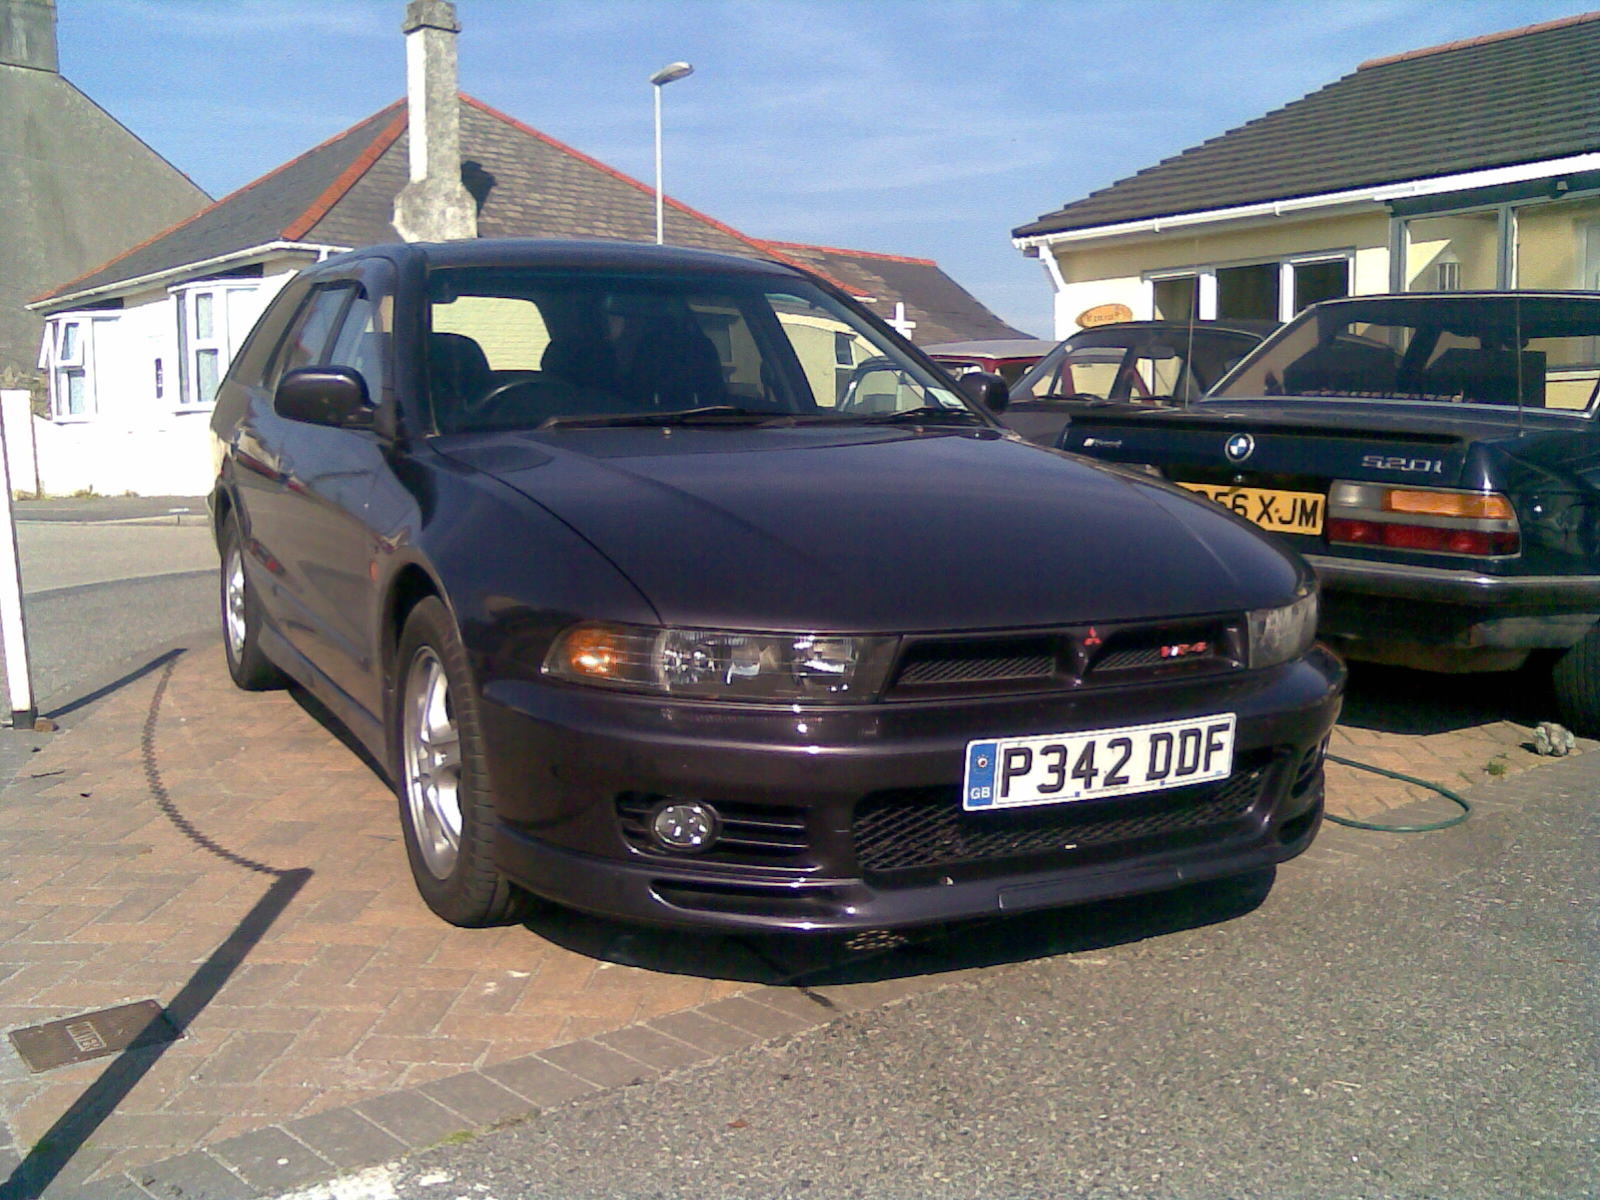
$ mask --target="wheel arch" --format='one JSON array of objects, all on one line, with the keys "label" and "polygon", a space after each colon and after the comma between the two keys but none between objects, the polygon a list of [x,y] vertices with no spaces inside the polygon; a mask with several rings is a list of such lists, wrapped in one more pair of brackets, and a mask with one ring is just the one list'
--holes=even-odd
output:
[{"label": "wheel arch", "polygon": [[448,605],[442,589],[435,578],[418,563],[408,563],[397,572],[391,581],[383,602],[380,647],[382,678],[388,682],[385,690],[392,700],[394,689],[394,668],[401,635],[409,615],[420,601],[431,596],[439,599]]},{"label": "wheel arch", "polygon": [[226,488],[219,486],[214,491],[211,508],[211,528],[214,544],[220,549],[223,529],[234,514],[235,502],[231,492]]}]

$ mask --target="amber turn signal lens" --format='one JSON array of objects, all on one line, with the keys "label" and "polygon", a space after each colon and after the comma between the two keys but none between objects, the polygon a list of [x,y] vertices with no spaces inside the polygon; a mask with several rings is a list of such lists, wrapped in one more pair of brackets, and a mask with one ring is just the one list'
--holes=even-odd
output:
[{"label": "amber turn signal lens", "polygon": [[603,627],[579,628],[568,635],[564,648],[568,666],[575,674],[606,678],[616,675],[623,652],[623,648],[614,632]]},{"label": "amber turn signal lens", "polygon": [[1511,520],[1515,513],[1508,499],[1504,495],[1392,489],[1385,494],[1383,509],[1388,512],[1479,519]]}]

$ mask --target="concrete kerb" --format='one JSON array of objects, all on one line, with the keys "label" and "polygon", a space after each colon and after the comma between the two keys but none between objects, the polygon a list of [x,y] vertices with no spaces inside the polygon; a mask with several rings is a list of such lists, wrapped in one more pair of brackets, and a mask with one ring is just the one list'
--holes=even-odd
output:
[{"label": "concrete kerb", "polygon": [[829,988],[831,1007],[770,987],[632,1026],[613,1035],[583,1039],[481,1070],[475,1070],[246,1134],[126,1173],[124,1181],[155,1197],[198,1196],[252,1200],[398,1160],[405,1154],[473,1137],[612,1090],[691,1072],[729,1055],[800,1034],[866,1009],[881,1007],[966,981],[967,971],[937,977]]}]

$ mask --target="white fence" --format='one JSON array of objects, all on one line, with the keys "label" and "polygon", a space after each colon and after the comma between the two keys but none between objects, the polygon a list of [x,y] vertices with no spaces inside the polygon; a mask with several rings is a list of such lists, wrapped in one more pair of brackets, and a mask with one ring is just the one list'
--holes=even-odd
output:
[{"label": "white fence", "polygon": [[67,496],[80,493],[197,496],[209,492],[213,482],[209,412],[175,413],[163,424],[131,427],[102,419],[80,423],[57,423],[32,415],[26,390],[0,390],[0,414],[14,494]]}]

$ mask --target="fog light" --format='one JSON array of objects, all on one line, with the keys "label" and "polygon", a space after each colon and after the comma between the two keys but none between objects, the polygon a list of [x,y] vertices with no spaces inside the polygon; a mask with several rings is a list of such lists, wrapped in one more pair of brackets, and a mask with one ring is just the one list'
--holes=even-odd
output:
[{"label": "fog light", "polygon": [[649,827],[652,838],[665,849],[682,852],[695,852],[707,849],[714,844],[720,831],[720,820],[715,809],[701,802],[669,800],[656,805],[650,816]]}]

